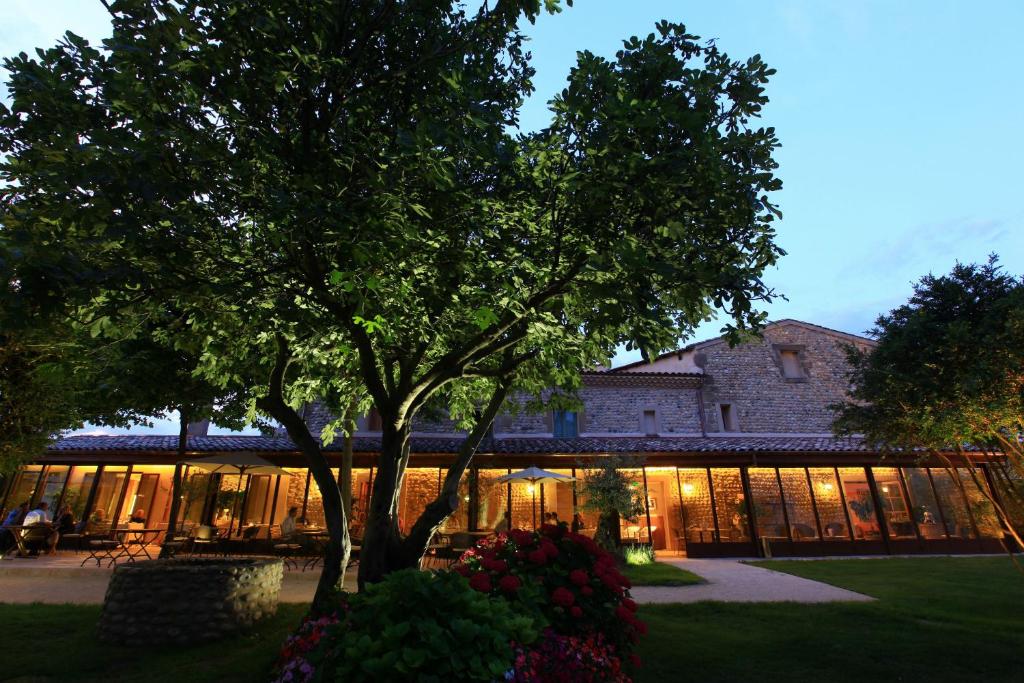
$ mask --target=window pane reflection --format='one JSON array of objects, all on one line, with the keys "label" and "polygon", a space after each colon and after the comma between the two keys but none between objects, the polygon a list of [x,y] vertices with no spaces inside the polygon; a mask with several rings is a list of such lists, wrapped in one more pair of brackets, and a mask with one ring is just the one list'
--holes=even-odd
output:
[{"label": "window pane reflection", "polygon": [[788,536],[779,488],[774,468],[750,468],[748,473],[759,537],[771,540],[787,540]]},{"label": "window pane reflection", "polygon": [[843,507],[839,484],[833,468],[809,468],[815,500],[824,537],[823,540],[850,540],[849,531]]},{"label": "window pane reflection", "polygon": [[881,534],[877,519],[877,514],[864,468],[839,468],[841,482],[852,524],[855,540],[880,540]]},{"label": "window pane reflection", "polygon": [[814,540],[818,537],[817,528],[806,472],[803,468],[780,468],[779,473],[782,483],[782,487],[793,540],[797,541]]},{"label": "window pane reflection", "polygon": [[879,498],[881,502],[889,536],[893,539],[917,539],[908,507],[904,498],[897,468],[875,467],[872,470],[875,479]]},{"label": "window pane reflection", "polygon": [[721,541],[726,542],[748,541],[750,537],[748,516],[739,469],[727,468],[712,468],[712,477],[716,506],[718,524]]},{"label": "window pane reflection", "polygon": [[936,540],[945,538],[945,534],[940,522],[939,508],[931,487],[927,472],[924,468],[904,468],[903,472],[911,502],[911,514],[918,527],[919,532],[923,540]]}]

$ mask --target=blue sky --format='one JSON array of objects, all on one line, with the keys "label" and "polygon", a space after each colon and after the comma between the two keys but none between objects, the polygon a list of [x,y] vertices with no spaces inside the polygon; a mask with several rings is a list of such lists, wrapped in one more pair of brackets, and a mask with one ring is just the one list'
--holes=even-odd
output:
[{"label": "blue sky", "polygon": [[[775,126],[783,146],[777,153],[784,189],[774,197],[785,215],[778,225],[778,242],[788,253],[765,280],[789,299],[767,307],[773,319],[791,317],[855,333],[865,331],[878,314],[907,300],[912,282],[927,272],[947,272],[956,261],[978,261],[997,251],[1009,270],[1021,274],[1024,257],[1024,194],[1019,187],[1019,165],[1024,157],[1024,138],[1020,130],[1024,100],[1019,29],[1024,23],[1024,2],[782,0],[775,2],[656,0],[581,0],[560,15],[541,17],[530,31],[538,91],[523,110],[522,125],[532,129],[546,123],[546,101],[561,88],[578,49],[612,57],[626,36],[648,34],[658,19],[684,22],[691,33],[714,40],[736,60],[758,53],[779,72],[769,85],[764,124]],[[66,28],[97,41],[109,28],[103,6],[91,0],[3,0],[0,4],[0,56],[52,44]],[[714,336],[721,324],[709,323],[698,336]]]}]

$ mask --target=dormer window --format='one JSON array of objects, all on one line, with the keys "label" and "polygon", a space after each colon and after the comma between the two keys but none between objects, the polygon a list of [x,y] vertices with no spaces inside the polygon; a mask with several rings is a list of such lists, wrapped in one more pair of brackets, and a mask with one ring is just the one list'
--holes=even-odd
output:
[{"label": "dormer window", "polygon": [[560,410],[552,410],[553,422],[553,436],[559,438],[574,438],[578,436],[578,416],[576,411]]},{"label": "dormer window", "polygon": [[802,382],[807,380],[807,373],[805,369],[805,362],[803,346],[778,345],[774,347],[775,357],[783,378],[787,381],[794,382]]}]

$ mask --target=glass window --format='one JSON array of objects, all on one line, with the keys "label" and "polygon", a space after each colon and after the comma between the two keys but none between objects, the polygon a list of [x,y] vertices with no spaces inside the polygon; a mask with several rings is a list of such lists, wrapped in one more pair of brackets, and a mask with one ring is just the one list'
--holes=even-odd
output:
[{"label": "glass window", "polygon": [[70,474],[70,478],[66,487],[62,504],[69,505],[76,522],[81,521],[84,515],[89,493],[92,487],[96,470],[95,466],[86,467],[74,466]]},{"label": "glass window", "polygon": [[711,497],[706,469],[688,469],[680,468],[678,472],[681,489],[682,514],[685,518],[685,542],[708,543],[714,542],[715,527],[711,502]]},{"label": "glass window", "polygon": [[736,417],[736,412],[732,404],[723,403],[719,405],[721,416],[722,431],[731,432],[739,431],[738,421]]},{"label": "glass window", "polygon": [[[399,502],[399,527],[406,533],[410,530],[430,502],[436,498],[439,491],[437,468],[407,468],[402,484]],[[464,495],[459,504],[459,509],[465,511],[469,504]],[[469,478],[468,472],[463,481]]]},{"label": "glass window", "polygon": [[652,410],[645,410],[643,413],[643,433],[647,435],[656,435],[658,432],[656,411]]},{"label": "glass window", "polygon": [[813,487],[813,492],[824,537],[823,540],[850,540],[846,516],[844,512],[840,488],[833,468],[808,468]]},{"label": "glass window", "polygon": [[783,369],[784,378],[801,378],[805,376],[801,365],[798,351],[794,350],[782,350],[780,353]]},{"label": "glass window", "polygon": [[578,436],[578,417],[576,411],[558,410],[553,410],[553,436],[560,438],[573,438]]},{"label": "glass window", "polygon": [[57,511],[56,509],[70,468],[67,466],[48,466],[43,477],[42,482],[37,497],[37,502],[46,501],[50,508],[51,517],[55,515]]},{"label": "glass window", "polygon": [[506,495],[507,487],[505,483],[497,481],[498,477],[504,476],[508,470],[488,469],[481,469],[478,475],[479,497],[478,495],[477,524],[481,530],[508,530],[508,524],[505,520],[507,510],[506,505]]},{"label": "glass window", "polygon": [[241,503],[244,496],[246,475],[237,475],[221,474],[220,479],[220,485],[216,495],[214,510],[214,525],[220,529],[226,530],[231,526],[237,530],[241,511]]},{"label": "glass window", "polygon": [[930,470],[942,515],[945,521],[948,536],[952,539],[970,539],[975,537],[968,512],[958,485],[950,475],[949,471],[943,468],[931,468]]},{"label": "glass window", "polygon": [[940,523],[941,517],[936,499],[926,470],[922,468],[904,468],[902,471],[906,482],[911,504],[911,513],[923,540],[945,539],[945,534]]},{"label": "glass window", "polygon": [[[368,514],[371,491],[370,468],[353,468],[352,479],[352,510],[350,524],[350,534],[353,538],[362,539]],[[279,520],[284,518],[279,516]]]},{"label": "glass window", "polygon": [[512,528],[532,529],[540,524],[539,496],[540,496],[539,486],[526,482],[515,481],[511,483]]},{"label": "glass window", "polygon": [[722,542],[750,541],[749,522],[747,508],[740,475],[740,470],[735,468],[711,468],[720,538]]},{"label": "glass window", "polygon": [[[568,481],[564,483],[548,483],[543,485],[544,509],[547,515],[554,515],[554,519],[548,519],[549,523],[564,522],[571,525],[573,517],[573,482]],[[570,477],[572,476],[572,470],[566,469],[551,469],[554,473]]]},{"label": "glass window", "polygon": [[963,485],[972,516],[981,537],[986,538],[1002,538],[1003,531],[994,507],[991,502],[978,486],[979,483],[987,488],[983,472],[976,469],[972,478],[972,472],[965,468],[957,468],[957,472]]},{"label": "glass window", "polygon": [[98,523],[113,524],[117,519],[118,507],[123,489],[128,477],[126,468],[116,468],[106,467],[99,478],[91,519]]},{"label": "glass window", "polygon": [[190,468],[183,478],[182,488],[179,505],[180,511],[180,520],[186,528],[192,525],[203,523],[202,516],[212,476],[207,472],[197,468]]},{"label": "glass window", "polygon": [[250,477],[249,488],[246,498],[245,509],[243,515],[243,525],[263,525],[269,523],[272,496],[275,482],[275,477],[268,475],[255,475]]},{"label": "glass window", "polygon": [[779,468],[779,473],[793,540],[797,541],[814,540],[818,538],[817,527],[806,472],[803,468]]},{"label": "glass window", "polygon": [[898,470],[894,468],[874,467],[872,471],[875,478],[878,494],[882,505],[889,537],[893,539],[916,539],[914,527],[909,508],[904,498]]},{"label": "glass window", "polygon": [[143,519],[145,525],[149,526],[149,519],[157,520],[160,516],[160,510],[154,514],[153,506],[156,498],[159,475],[154,473],[133,472],[128,480],[120,516],[119,524],[126,524],[133,518],[137,517]]},{"label": "glass window", "polygon": [[[580,513],[583,524],[581,531],[584,535],[592,537],[595,535],[599,519],[599,515],[595,512],[590,510],[583,511],[581,508]],[[577,506],[580,507],[587,500],[582,488],[582,481],[586,475],[593,472],[594,470],[576,469],[577,485]]]},{"label": "glass window", "polygon": [[39,466],[28,466],[22,468],[16,476],[9,493],[6,504],[8,509],[16,508],[24,502],[31,502],[37,486],[42,468]]},{"label": "glass window", "polygon": [[[631,519],[620,518],[620,530],[621,540],[625,543],[631,542],[644,543],[651,542],[648,533],[646,510],[642,507],[639,514]],[[631,487],[642,501],[645,496],[643,481],[643,472],[641,468],[622,468],[618,471],[629,480]]]},{"label": "glass window", "polygon": [[788,540],[788,535],[778,483],[774,468],[749,468],[748,473],[753,504],[759,537],[774,540]]},{"label": "glass window", "polygon": [[854,540],[881,540],[880,528],[877,519],[875,506],[868,483],[865,468],[839,468],[841,482],[853,528]]}]

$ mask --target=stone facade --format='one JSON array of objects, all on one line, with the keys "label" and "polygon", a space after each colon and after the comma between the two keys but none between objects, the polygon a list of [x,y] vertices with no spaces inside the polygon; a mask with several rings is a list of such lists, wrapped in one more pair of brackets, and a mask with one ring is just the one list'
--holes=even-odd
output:
[{"label": "stone facade", "polygon": [[100,638],[109,642],[139,644],[181,644],[210,641],[244,630],[260,620],[276,613],[284,566],[280,559],[234,559],[228,560],[196,559],[145,561],[119,565],[114,572],[108,587],[98,628]]},{"label": "stone facade", "polygon": [[[848,388],[846,347],[851,344],[864,348],[871,344],[870,340],[795,320],[785,320],[768,324],[761,339],[732,348],[722,339],[712,339],[663,355],[650,364],[634,363],[620,368],[585,374],[579,395],[582,405],[578,420],[579,435],[697,435],[705,433],[830,434],[833,413],[828,407],[844,400]],[[550,409],[535,413],[522,408],[528,397],[518,396],[512,399],[521,409],[508,411],[495,419],[494,432],[498,438],[552,436],[553,422]],[[419,417],[414,424],[414,434],[461,435],[451,420]],[[315,428],[327,422],[329,417],[320,405],[308,409]],[[723,425],[722,404],[730,406],[733,424]],[[360,423],[360,433],[371,433],[364,418]],[[653,433],[646,412],[653,412]],[[798,376],[787,376],[794,368],[798,366]],[[783,355],[789,354],[789,371]]]},{"label": "stone facade", "polygon": [[[714,341],[699,346],[698,353],[703,355],[704,382],[703,393],[707,430],[712,433],[723,431],[721,404],[729,404],[733,408],[739,433],[830,433],[834,414],[828,407],[845,399],[849,384],[845,347],[852,344],[864,347],[868,340],[793,321],[784,321],[768,326],[761,340],[730,348],[724,341]],[[779,355],[780,348],[798,353],[804,378],[785,378]]]}]

